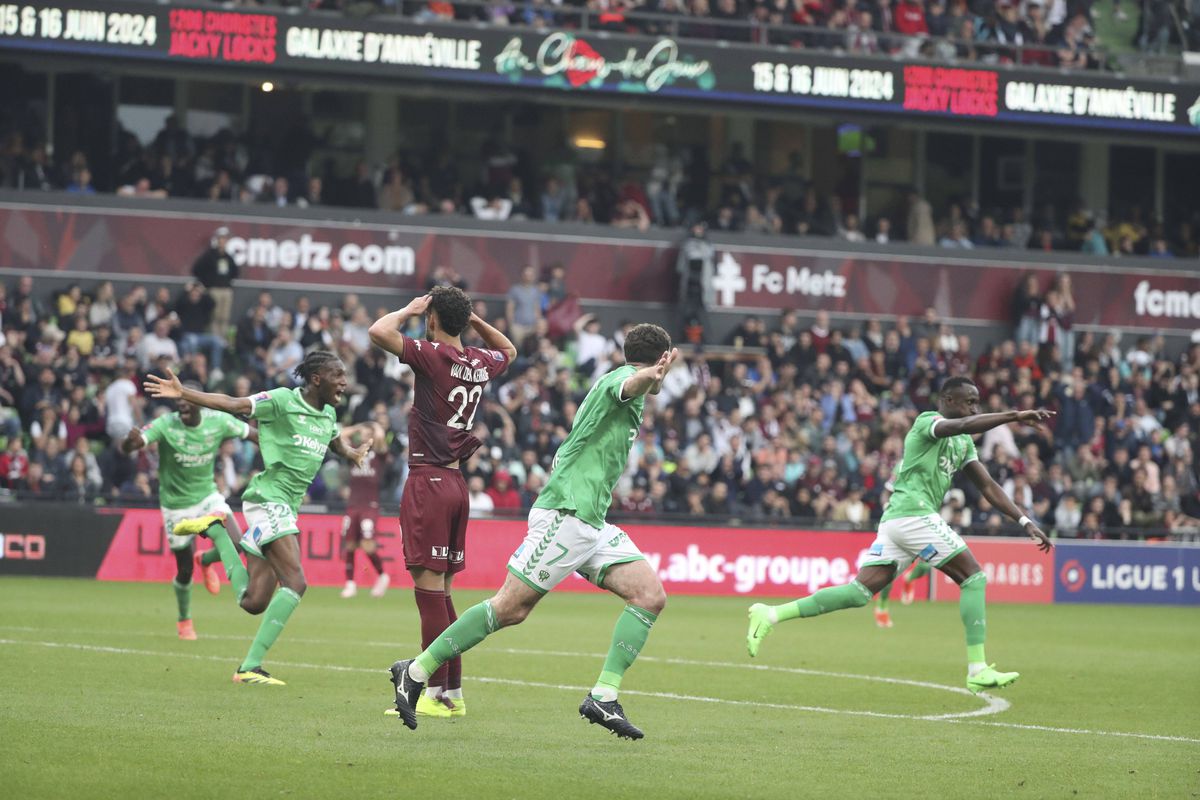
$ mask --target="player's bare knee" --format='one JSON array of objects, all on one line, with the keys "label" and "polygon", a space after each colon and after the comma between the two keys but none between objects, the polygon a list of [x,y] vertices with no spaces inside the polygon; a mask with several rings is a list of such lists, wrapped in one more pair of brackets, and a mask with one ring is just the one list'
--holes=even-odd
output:
[{"label": "player's bare knee", "polygon": [[289,575],[280,581],[281,586],[290,590],[302,597],[305,593],[307,588],[307,584],[306,580],[302,574],[298,575]]},{"label": "player's bare knee", "polygon": [[255,598],[247,594],[240,600],[239,605],[243,610],[252,615],[259,615],[264,612],[268,604],[268,600]]},{"label": "player's bare knee", "polygon": [[635,594],[629,604],[643,609],[657,616],[662,614],[667,603],[667,596],[662,586],[649,587]]},{"label": "player's bare knee", "polygon": [[498,595],[490,601],[497,623],[501,627],[508,627],[522,623],[529,615],[533,606],[525,604],[514,598]]}]

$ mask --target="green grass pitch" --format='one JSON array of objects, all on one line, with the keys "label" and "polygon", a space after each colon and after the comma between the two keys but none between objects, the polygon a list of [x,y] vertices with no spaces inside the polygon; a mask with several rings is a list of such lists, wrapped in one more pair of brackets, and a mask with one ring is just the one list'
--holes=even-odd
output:
[{"label": "green grass pitch", "polygon": [[[414,654],[419,626],[409,590],[343,601],[329,588],[311,589],[266,663],[287,688],[243,687],[229,682],[258,622],[235,609],[228,586],[214,599],[197,586],[192,607],[200,641],[177,641],[170,585],[0,578],[0,792],[6,798],[410,798],[784,798],[907,797],[1200,798],[1200,609],[994,605],[989,611],[989,658],[1023,678],[998,696],[1012,705],[996,714],[945,718],[988,708],[985,701],[963,694],[963,637],[954,605],[893,605],[894,629],[877,630],[868,609],[782,625],[752,663],[744,652],[746,599],[674,597],[656,626],[642,658],[626,676],[622,704],[648,737],[640,742],[620,741],[577,717],[576,707],[598,671],[620,603],[607,595],[549,595],[526,624],[493,636],[465,658],[469,715],[460,721],[424,720],[415,733],[382,714],[391,694],[385,670],[396,658]],[[455,597],[460,610],[485,595],[463,591]]]}]

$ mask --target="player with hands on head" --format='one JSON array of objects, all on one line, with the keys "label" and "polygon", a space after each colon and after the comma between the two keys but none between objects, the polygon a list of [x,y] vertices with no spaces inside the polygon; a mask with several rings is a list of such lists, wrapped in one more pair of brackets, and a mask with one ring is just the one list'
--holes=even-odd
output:
[{"label": "player with hands on head", "polygon": [[968,667],[966,685],[972,693],[1008,686],[1020,677],[1018,672],[1000,672],[986,662],[984,646],[986,635],[986,575],[962,538],[938,514],[955,474],[961,469],[992,505],[1018,523],[1043,553],[1054,548],[1049,538],[1004,492],[979,461],[972,436],[1012,422],[1039,424],[1049,420],[1055,413],[1044,409],[980,414],[978,388],[966,377],[951,377],[941,385],[937,410],[920,413],[905,439],[902,461],[898,468],[893,495],[880,521],[877,536],[855,579],[846,585],[824,588],[810,596],[780,605],[753,604],[749,609],[748,654],[756,657],[762,642],[778,623],[800,617],[811,617],[847,608],[862,607],[917,558],[948,575],[960,587],[960,616],[965,629]]},{"label": "player with hands on head", "polygon": [[[409,471],[400,502],[400,521],[405,564],[412,577],[421,626],[422,647],[427,647],[457,619],[451,593],[454,575],[465,568],[469,494],[460,466],[483,444],[471,432],[485,386],[505,371],[516,356],[516,348],[506,336],[472,311],[472,302],[465,292],[454,286],[438,286],[400,309],[377,320],[368,331],[373,343],[414,369],[413,407],[409,417]],[[428,685],[414,707],[416,714],[445,718],[465,715],[461,658],[448,659],[428,680]],[[425,340],[411,339],[400,332],[413,318],[424,318]],[[470,326],[486,345],[482,348],[465,346],[460,337]]]},{"label": "player with hands on head", "polygon": [[165,378],[149,374],[143,386],[150,396],[163,399],[180,399],[191,404],[257,420],[260,449],[265,469],[253,477],[242,496],[247,531],[241,536],[241,548],[249,557],[244,567],[218,516],[206,515],[176,523],[176,534],[204,533],[215,543],[241,609],[264,618],[247,654],[233,675],[234,682],[252,685],[286,685],[262,668],[263,660],[298,605],[307,587],[302,565],[297,520],[300,505],[328,450],[359,466],[370,452],[369,442],[353,449],[339,434],[336,407],[344,398],[348,382],[345,364],[330,351],[313,350],[293,371],[303,385],[292,389],[280,387],[245,398],[205,392],[184,386],[169,368]]}]

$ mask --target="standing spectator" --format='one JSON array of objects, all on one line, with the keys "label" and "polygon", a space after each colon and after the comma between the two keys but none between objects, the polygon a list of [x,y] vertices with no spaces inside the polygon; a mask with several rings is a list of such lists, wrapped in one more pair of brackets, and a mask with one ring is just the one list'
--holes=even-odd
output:
[{"label": "standing spectator", "polygon": [[109,384],[104,393],[106,414],[105,431],[113,442],[120,442],[134,426],[141,423],[141,401],[138,395],[138,390],[133,380],[137,372],[136,365],[128,360],[120,371],[116,380]]},{"label": "standing spectator", "polygon": [[543,298],[541,289],[537,282],[537,269],[532,266],[526,266],[522,271],[522,278],[520,283],[513,286],[508,290],[506,304],[506,314],[511,340],[519,345],[535,328],[542,315]]},{"label": "standing spectator", "polygon": [[1028,272],[1014,296],[1013,303],[1014,320],[1016,325],[1014,337],[1018,345],[1024,342],[1032,343],[1038,341],[1038,333],[1041,322],[1041,310],[1042,302],[1038,277],[1034,272]]},{"label": "standing spectator", "polygon": [[909,243],[930,246],[934,245],[936,236],[931,206],[914,188],[910,190],[908,200],[909,206],[906,235]]},{"label": "standing spectator", "polygon": [[246,366],[263,375],[266,373],[267,351],[274,337],[273,331],[266,323],[267,310],[261,305],[257,305],[251,311],[238,325],[236,337],[236,350]]},{"label": "standing spectator", "polygon": [[223,339],[227,337],[231,314],[233,293],[232,285],[239,278],[239,268],[226,249],[230,234],[229,228],[224,226],[217,228],[209,246],[193,264],[192,274],[207,290],[214,303],[212,318],[213,332]]},{"label": "standing spectator", "polygon": [[678,300],[681,310],[684,339],[694,344],[704,343],[709,330],[708,310],[716,305],[716,294],[713,285],[715,270],[715,248],[707,237],[707,226],[702,222],[692,226],[687,237],[681,244],[676,264],[676,269],[680,279]]},{"label": "standing spectator", "polygon": [[180,347],[183,356],[189,356],[198,351],[205,351],[215,379],[219,381],[223,375],[221,371],[225,346],[225,338],[212,333],[212,321],[215,310],[215,301],[199,281],[190,281],[176,300],[174,308],[179,321],[179,330],[181,334]]}]

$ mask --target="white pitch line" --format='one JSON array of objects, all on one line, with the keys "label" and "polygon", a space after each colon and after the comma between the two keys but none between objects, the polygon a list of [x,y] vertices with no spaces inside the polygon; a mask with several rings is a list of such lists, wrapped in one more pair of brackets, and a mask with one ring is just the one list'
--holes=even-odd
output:
[{"label": "white pitch line", "polygon": [[[964,696],[982,701],[985,706],[971,711],[922,716],[926,719],[960,719],[995,715],[1009,710],[1012,704],[1005,699],[987,694],[975,695],[965,688],[917,680],[769,665],[761,663],[722,662],[669,657],[639,655],[638,661],[708,668],[737,669],[865,681],[936,690]],[[607,654],[517,648],[489,647],[487,652],[548,657],[603,659]],[[287,638],[291,643],[337,645],[343,642],[317,638]],[[167,638],[167,634],[131,631],[105,631],[113,635],[138,635],[156,638]],[[405,645],[389,642],[361,641],[356,645],[397,649]],[[245,641],[244,636],[206,634],[203,638],[222,640]],[[30,627],[0,626],[0,630],[18,630],[44,633],[46,629],[37,629]],[[56,632],[73,635],[88,632],[77,630],[52,629]],[[789,705],[784,707],[815,710],[819,709]]]},{"label": "white pitch line", "polygon": [[[1200,745],[1200,738],[1140,733],[1067,728],[971,719],[938,717],[826,708],[822,707],[771,703],[659,692],[624,690],[623,694],[674,700],[838,715],[987,726],[1062,734],[1101,736],[1194,744]],[[74,643],[7,639],[0,639],[0,645],[32,646],[126,655],[178,658],[229,663],[235,659],[222,656],[146,650]],[[572,691],[586,691],[585,687],[489,677],[472,676],[472,680],[484,683]],[[386,674],[386,670],[379,669],[298,662],[274,661],[272,663],[286,667],[379,675]],[[821,673],[831,675],[838,673]]]}]

